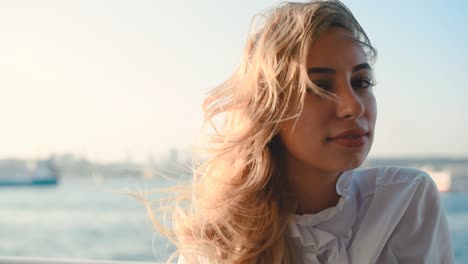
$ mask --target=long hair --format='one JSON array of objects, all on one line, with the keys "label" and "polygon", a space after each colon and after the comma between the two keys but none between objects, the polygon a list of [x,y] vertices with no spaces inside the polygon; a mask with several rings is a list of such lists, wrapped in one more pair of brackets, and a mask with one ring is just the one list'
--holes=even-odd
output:
[{"label": "long hair", "polygon": [[[290,214],[296,211],[296,203],[288,188],[287,179],[282,166],[282,145],[277,135],[281,122],[298,117],[302,111],[304,97],[308,88],[321,96],[334,97],[309,81],[306,66],[306,56],[312,44],[326,29],[336,26],[350,31],[362,46],[371,60],[377,55],[366,34],[350,11],[339,0],[327,0],[302,3],[285,3],[276,8],[255,17],[252,26],[239,67],[230,78],[210,91],[203,104],[205,122],[209,127],[205,144],[207,158],[193,169],[193,183],[188,193],[179,196],[173,215],[173,227],[162,232],[176,244],[179,254],[189,263],[294,263],[295,253],[287,234],[287,227]],[[163,227],[153,218],[156,228],[161,231]]]}]

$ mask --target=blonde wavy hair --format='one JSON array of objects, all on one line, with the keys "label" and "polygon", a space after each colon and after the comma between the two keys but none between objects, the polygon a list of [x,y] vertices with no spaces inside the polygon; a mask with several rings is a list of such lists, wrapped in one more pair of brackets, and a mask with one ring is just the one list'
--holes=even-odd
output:
[{"label": "blonde wavy hair", "polygon": [[[312,83],[308,77],[306,66],[306,56],[311,46],[321,33],[331,27],[341,27],[351,32],[364,49],[370,60],[375,59],[376,53],[363,29],[346,6],[337,0],[326,0],[301,3],[283,3],[278,7],[255,17],[239,67],[231,77],[211,91],[203,103],[206,124],[211,128],[205,143],[207,158],[193,170],[193,185],[184,191],[179,190],[176,206],[172,213],[172,228],[166,229],[156,219],[148,204],[147,208],[156,228],[170,239],[177,247],[177,253],[183,256],[185,263],[295,263],[295,250],[288,238],[287,231],[288,217],[297,210],[294,195],[288,191],[287,177],[282,169],[282,146],[277,134],[281,122],[298,117],[302,111],[304,97],[308,88],[317,94],[333,100],[333,96]],[[216,122],[218,117],[225,122]]]}]

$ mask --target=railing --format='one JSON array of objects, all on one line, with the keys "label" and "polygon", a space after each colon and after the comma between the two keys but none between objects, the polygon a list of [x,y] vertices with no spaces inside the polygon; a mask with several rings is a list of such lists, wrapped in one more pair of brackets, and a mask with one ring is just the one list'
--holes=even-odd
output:
[{"label": "railing", "polygon": [[143,262],[121,261],[108,261],[98,260],[78,259],[56,258],[50,258],[28,257],[13,257],[7,256],[9,257],[0,256],[0,264],[162,264],[161,262],[157,263],[158,262]]}]

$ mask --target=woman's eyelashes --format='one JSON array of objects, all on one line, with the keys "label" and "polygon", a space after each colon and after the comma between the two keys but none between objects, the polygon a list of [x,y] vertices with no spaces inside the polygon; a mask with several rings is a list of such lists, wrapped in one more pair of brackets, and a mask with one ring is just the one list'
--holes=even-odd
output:
[{"label": "woman's eyelashes", "polygon": [[376,85],[375,84],[372,78],[365,77],[363,78],[359,78],[351,81],[352,88],[359,89],[363,88],[364,89],[371,88]]},{"label": "woman's eyelashes", "polygon": [[332,89],[332,82],[330,81],[322,80],[320,81],[314,81],[313,83],[317,86],[323,90],[330,92],[334,91]]},{"label": "woman's eyelashes", "polygon": [[[360,77],[351,80],[350,83],[354,90],[355,89],[369,89],[376,85],[371,77]],[[319,88],[328,92],[335,92],[334,84],[333,80],[314,80],[316,81],[312,81],[315,85],[319,87]]]}]

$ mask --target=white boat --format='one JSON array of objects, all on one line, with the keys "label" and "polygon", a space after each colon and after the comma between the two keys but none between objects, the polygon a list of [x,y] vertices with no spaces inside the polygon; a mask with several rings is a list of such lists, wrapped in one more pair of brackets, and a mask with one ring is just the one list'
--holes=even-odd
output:
[{"label": "white boat", "polygon": [[41,160],[37,161],[28,162],[26,166],[20,166],[16,163],[15,166],[8,166],[4,164],[0,168],[0,187],[30,186],[39,186],[58,185],[58,175],[57,171],[50,160],[41,161]]},{"label": "white boat", "polygon": [[435,170],[429,167],[424,167],[420,169],[426,172],[431,176],[435,183],[440,193],[441,192],[449,192],[451,188],[452,181],[451,172],[447,170]]},{"label": "white boat", "polygon": [[29,257],[14,257],[8,256],[4,257],[0,256],[0,264],[151,264],[161,264],[163,263],[149,262],[143,262],[121,261],[114,261],[98,260],[78,259],[56,258],[51,258]]}]

